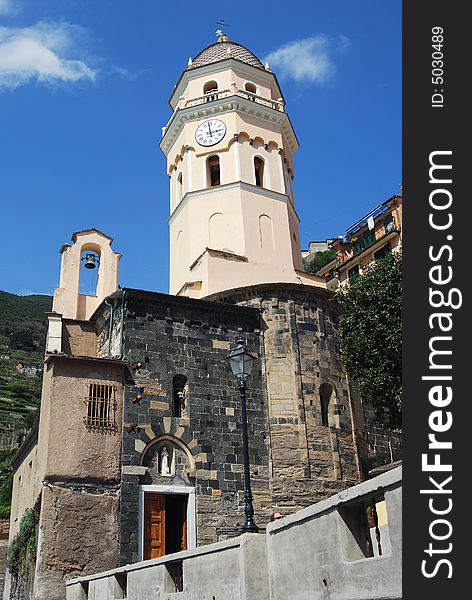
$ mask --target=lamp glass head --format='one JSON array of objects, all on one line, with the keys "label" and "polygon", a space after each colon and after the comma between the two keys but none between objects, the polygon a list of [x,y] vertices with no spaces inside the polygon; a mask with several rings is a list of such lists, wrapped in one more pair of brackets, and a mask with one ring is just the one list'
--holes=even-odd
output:
[{"label": "lamp glass head", "polygon": [[238,338],[236,341],[236,345],[229,353],[228,357],[232,371],[235,377],[244,380],[251,375],[254,362],[256,360],[257,356],[249,351],[245,345],[243,338]]}]

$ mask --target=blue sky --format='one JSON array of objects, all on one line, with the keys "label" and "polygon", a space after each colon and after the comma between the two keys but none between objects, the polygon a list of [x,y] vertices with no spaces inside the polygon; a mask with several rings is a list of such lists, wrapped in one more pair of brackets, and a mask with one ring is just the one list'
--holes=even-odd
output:
[{"label": "blue sky", "polygon": [[215,8],[213,3],[191,2],[166,3],[155,0],[0,0],[0,289],[16,293],[52,293],[59,283],[60,247],[77,230],[95,226],[114,238],[113,248],[123,254],[120,266],[120,285],[168,292],[168,185],[164,157],[158,147],[161,128],[171,116],[168,98],[188,59],[215,40],[216,21],[222,18],[229,24],[228,36],[251,49],[261,59],[268,57],[272,70],[277,74],[301,148],[296,155],[294,188],[302,243],[342,234],[345,228],[401,188],[401,0],[343,0],[321,1],[224,3]]}]

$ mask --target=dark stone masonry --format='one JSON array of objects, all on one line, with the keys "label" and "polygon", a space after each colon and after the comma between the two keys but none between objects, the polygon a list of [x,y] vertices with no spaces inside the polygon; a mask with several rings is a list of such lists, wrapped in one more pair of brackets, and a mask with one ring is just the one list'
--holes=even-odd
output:
[{"label": "dark stone masonry", "polygon": [[[134,369],[134,378],[125,387],[123,425],[121,507],[120,564],[138,561],[138,509],[140,485],[183,485],[195,487],[197,520],[197,545],[209,543],[238,534],[243,518],[242,508],[243,472],[241,413],[238,389],[226,357],[238,336],[242,335],[250,349],[261,355],[261,320],[258,308],[225,305],[160,294],[126,290],[123,344],[124,358],[132,365],[141,365]],[[255,509],[260,521],[267,522],[270,510],[269,479],[269,451],[267,405],[260,359],[255,364],[248,391],[248,420],[249,448]],[[170,478],[159,475],[155,457],[160,440],[172,442],[175,455],[175,474]],[[184,382],[185,404],[176,416],[174,392],[176,378]],[[121,316],[118,310],[114,331],[120,328]],[[134,467],[145,467],[146,473],[141,472]],[[103,339],[103,348],[107,347],[108,339]]]},{"label": "dark stone masonry", "polygon": [[[263,529],[273,510],[289,514],[361,481],[372,463],[360,400],[351,388],[340,357],[338,306],[328,290],[294,284],[266,284],[216,294],[207,301],[129,289],[120,290],[112,296],[112,321],[110,325],[110,309],[103,305],[96,317],[100,355],[121,355],[131,367],[124,391],[120,517],[120,565],[141,559],[139,541],[141,537],[139,518],[142,485],[194,488],[196,544],[201,545],[236,536],[243,521],[243,470],[241,412],[236,382],[229,367],[227,356],[237,337],[243,335],[248,347],[259,355],[248,388],[248,416],[251,474],[257,525]],[[160,473],[163,447],[173,463],[169,474]]]}]

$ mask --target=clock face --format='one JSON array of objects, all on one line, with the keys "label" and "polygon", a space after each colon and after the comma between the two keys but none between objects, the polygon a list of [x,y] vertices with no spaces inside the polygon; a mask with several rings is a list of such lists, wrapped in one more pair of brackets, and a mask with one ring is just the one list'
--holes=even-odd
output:
[{"label": "clock face", "polygon": [[203,146],[211,146],[216,144],[223,139],[226,133],[226,125],[220,120],[212,119],[206,121],[199,125],[195,134],[196,141]]}]

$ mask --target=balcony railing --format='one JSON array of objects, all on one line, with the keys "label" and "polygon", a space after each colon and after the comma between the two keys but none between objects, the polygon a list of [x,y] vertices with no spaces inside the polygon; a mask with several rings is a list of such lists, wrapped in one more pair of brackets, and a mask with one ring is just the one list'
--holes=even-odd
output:
[{"label": "balcony railing", "polygon": [[352,247],[353,255],[356,256],[375,243],[377,240],[374,230],[372,230],[367,232],[358,238],[356,242],[352,241]]},{"label": "balcony railing", "polygon": [[354,236],[351,240],[351,251],[343,251],[337,253],[336,262],[338,268],[348,262],[355,257],[360,255],[366,250],[388,237],[390,233],[394,232],[399,234],[400,230],[392,219],[391,220],[384,224],[383,228],[377,231],[377,236],[374,230],[371,230],[358,237]]},{"label": "balcony railing", "polygon": [[185,101],[184,108],[192,107],[236,95],[247,99],[258,104],[283,112],[284,110],[284,105],[283,101],[269,99],[241,89],[227,89],[225,90],[209,92],[201,96]]}]

